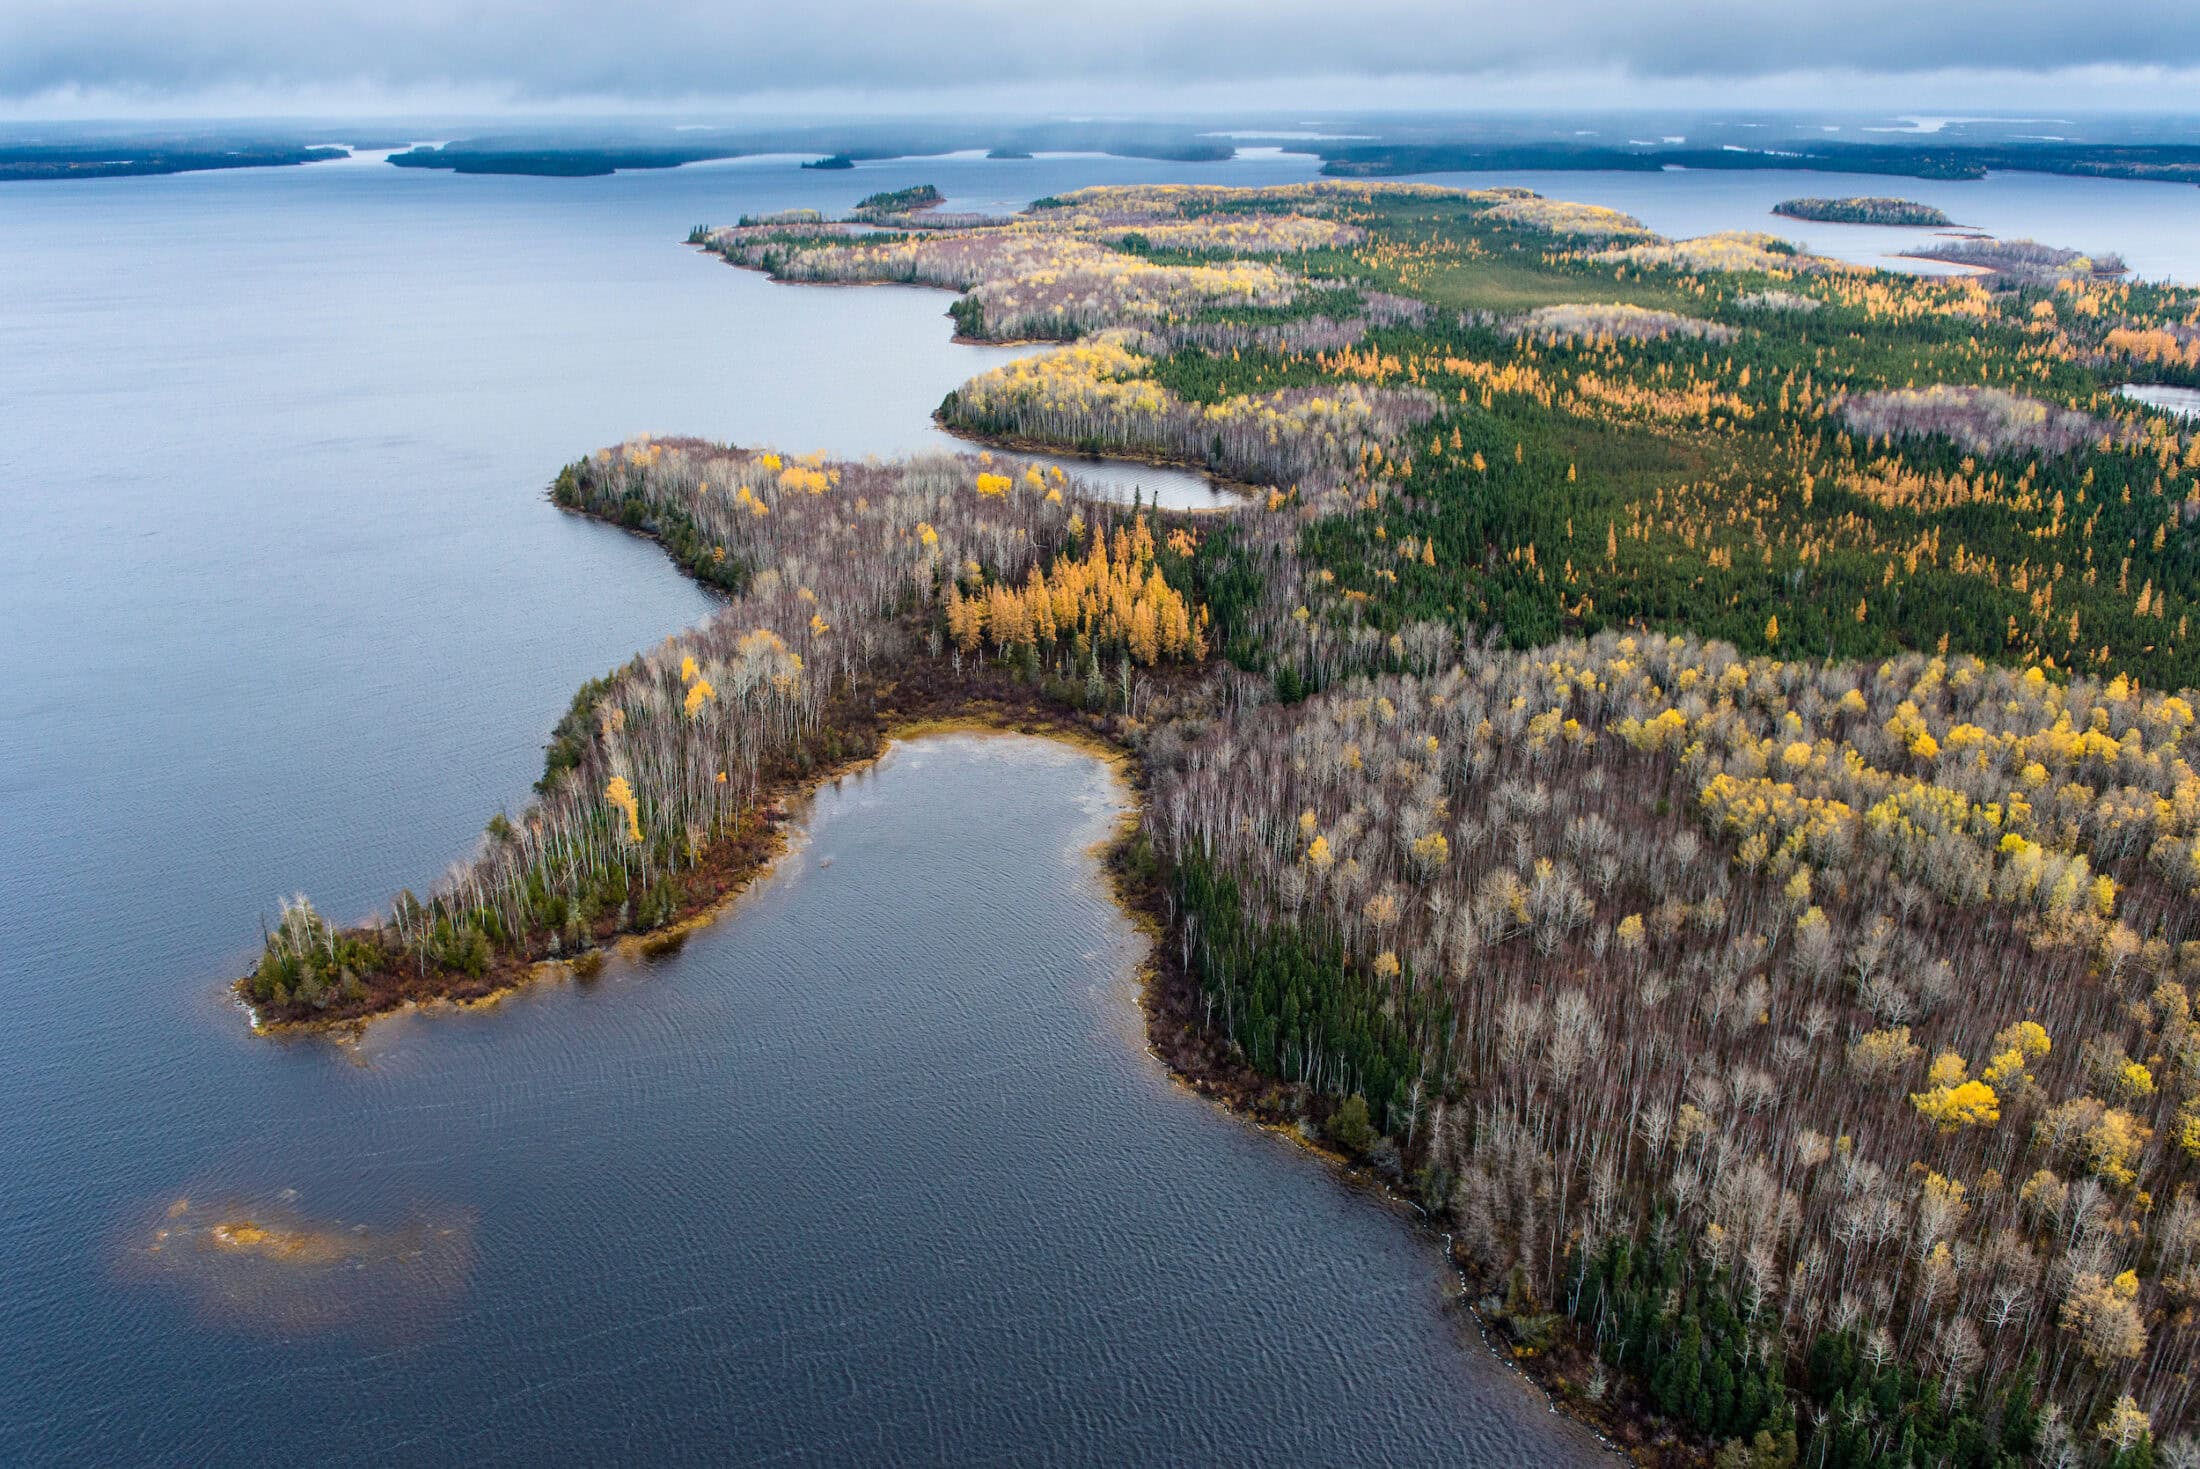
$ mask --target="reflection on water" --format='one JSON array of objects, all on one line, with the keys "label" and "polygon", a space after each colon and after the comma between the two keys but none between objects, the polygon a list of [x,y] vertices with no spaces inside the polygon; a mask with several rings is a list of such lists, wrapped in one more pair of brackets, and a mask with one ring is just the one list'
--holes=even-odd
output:
[{"label": "reflection on water", "polygon": [[2157,409],[2187,417],[2200,418],[2200,390],[2174,386],[2127,384],[2118,389],[2123,396]]},{"label": "reflection on water", "polygon": [[293,1333],[349,1329],[380,1340],[413,1340],[434,1329],[436,1318],[462,1294],[472,1259],[472,1221],[463,1215],[437,1220],[415,1217],[387,1227],[312,1218],[300,1210],[294,1189],[270,1199],[205,1202],[178,1196],[124,1243],[119,1272],[126,1282],[176,1288],[189,1300],[198,1318],[210,1326]]},{"label": "reflection on water", "polygon": [[[292,1463],[375,1450],[407,1460],[1052,1463],[1428,1464],[1487,1469],[1605,1463],[1594,1441],[1476,1343],[1438,1248],[1296,1150],[1176,1086],[1142,1045],[1134,973],[1146,941],[1110,897],[1091,848],[1115,829],[1128,797],[1107,761],[1061,742],[961,733],[912,739],[812,801],[788,858],[678,952],[647,963],[615,956],[593,984],[532,987],[492,1010],[400,1016],[371,1027],[355,1050],[310,1043],[250,1046],[252,1093],[237,1103],[249,1146],[183,1198],[130,1209],[121,1276],[77,1301],[75,1345],[53,1399],[9,1402],[0,1458],[15,1463],[59,1442],[112,1462],[154,1424],[176,1458]],[[283,1410],[260,1421],[221,1411],[240,1384],[283,1383]],[[238,1186],[237,1179],[286,1179],[297,1192]],[[124,1393],[130,1412],[93,1414]]]}]

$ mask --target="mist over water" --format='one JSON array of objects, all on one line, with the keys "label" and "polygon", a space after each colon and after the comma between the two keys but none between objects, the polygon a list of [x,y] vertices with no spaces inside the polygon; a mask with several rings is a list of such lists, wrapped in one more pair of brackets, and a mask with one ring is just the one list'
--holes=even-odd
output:
[{"label": "mist over water", "polygon": [[[1004,207],[1090,183],[1167,179],[1262,184],[1311,177],[1312,160],[1273,153],[1213,167],[1080,158],[919,160],[823,175],[770,159],[593,180],[467,178],[358,165],[7,188],[0,223],[0,745],[0,1249],[0,1462],[630,1459],[1586,1463],[1591,1445],[1461,1334],[1435,1250],[1303,1156],[1172,1087],[1141,1046],[1129,968],[1138,944],[1089,864],[1122,796],[1090,757],[1037,741],[927,740],[820,800],[796,858],[676,956],[465,1015],[387,1021],[359,1047],[253,1040],[227,996],[279,894],[302,888],[339,920],[431,883],[499,807],[517,812],[572,688],[705,614],[712,604],[645,542],[557,513],[542,492],[561,463],[645,429],[857,456],[953,447],[928,414],[961,380],[1024,351],[951,344],[945,292],[781,287],[679,246],[690,225],[936,181],[953,208]],[[2095,224],[2049,216],[2021,234],[2144,255]],[[1556,177],[1547,191],[1593,198],[1597,176]]]}]

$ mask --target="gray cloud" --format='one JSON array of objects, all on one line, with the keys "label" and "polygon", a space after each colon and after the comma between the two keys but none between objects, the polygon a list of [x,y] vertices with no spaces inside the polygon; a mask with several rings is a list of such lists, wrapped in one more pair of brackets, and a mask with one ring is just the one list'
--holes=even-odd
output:
[{"label": "gray cloud", "polygon": [[321,88],[442,91],[522,102],[582,98],[640,103],[872,88],[938,92],[977,111],[1004,85],[1025,96],[1035,84],[1245,83],[1309,77],[1502,79],[1523,74],[1617,74],[1640,81],[1753,79],[1789,74],[2044,74],[2076,67],[2188,69],[2200,64],[2200,7],[2191,0],[2125,0],[2110,25],[2085,23],[2068,8],[1979,0],[1864,0],[1798,5],[1772,0],[1560,0],[1546,4],[1483,0],[1209,0],[834,0],[812,5],[694,0],[497,0],[468,4],[368,0],[0,0],[0,96],[18,99],[69,92],[160,97],[219,91],[309,94]]}]

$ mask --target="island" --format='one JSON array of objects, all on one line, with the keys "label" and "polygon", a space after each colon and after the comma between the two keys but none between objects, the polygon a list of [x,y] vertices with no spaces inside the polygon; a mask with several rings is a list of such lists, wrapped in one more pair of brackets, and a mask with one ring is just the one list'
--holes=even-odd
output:
[{"label": "island", "polygon": [[807,170],[852,170],[855,166],[854,158],[844,153],[836,153],[815,160],[803,162],[800,166]]},{"label": "island", "polygon": [[854,212],[858,216],[894,216],[935,209],[944,202],[944,196],[936,186],[928,183],[901,189],[874,193],[857,202]]},{"label": "island", "polygon": [[1880,196],[1854,196],[1842,198],[1799,198],[1782,201],[1773,207],[1774,214],[1806,221],[1891,226],[1945,227],[1954,223],[1945,213],[1936,207],[1896,197]]},{"label": "island", "polygon": [[390,155],[389,164],[404,168],[445,170],[460,174],[582,178],[606,176],[624,170],[670,169],[693,163],[739,156],[740,149],[703,145],[560,145],[517,139],[484,139],[431,146],[418,146]]},{"label": "island", "polygon": [[[977,339],[1060,344],[985,372],[940,407],[970,451],[873,464],[671,437],[594,447],[557,475],[553,503],[645,536],[724,601],[708,618],[581,689],[553,734],[537,796],[432,888],[352,925],[286,903],[239,993],[266,1029],[313,1027],[598,967],[609,944],[672,945],[771,858],[796,798],[907,729],[968,720],[1100,743],[1123,761],[1142,809],[1108,856],[1122,898],[1155,932],[1143,1001],[1152,1049],[1192,1085],[1304,1141],[1421,1212],[1502,1351],[1645,1464],[2140,1465],[2191,1442],[2200,1263],[2200,777],[2195,776],[2200,431],[2119,395],[2200,312],[2200,291],[2133,282],[1913,278],[1809,256],[1756,233],[1668,240],[1627,215],[1526,192],[1335,180],[1253,191],[1183,185],[1076,190],[998,226],[872,233],[805,219],[697,229],[698,245],[787,282],[924,284],[954,293],[957,329]],[[1179,516],[1099,499],[1050,457],[1077,451],[1168,460],[1257,488],[1234,513]]]}]

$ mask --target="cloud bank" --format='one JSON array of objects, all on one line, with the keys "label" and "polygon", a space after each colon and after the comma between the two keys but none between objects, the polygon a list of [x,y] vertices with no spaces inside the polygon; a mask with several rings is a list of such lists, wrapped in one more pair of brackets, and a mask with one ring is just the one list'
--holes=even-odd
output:
[{"label": "cloud bank", "polygon": [[1244,94],[1314,81],[1327,105],[1528,105],[1547,96],[1558,105],[1723,103],[1738,85],[1755,106],[1789,95],[1801,106],[1874,105],[1895,97],[2060,106],[2189,107],[2200,58],[2200,7],[2189,0],[2125,0],[2110,24],[2089,24],[2066,7],[2009,5],[2006,0],[1856,0],[1798,5],[1771,0],[1569,0],[1537,5],[1482,0],[1084,0],[832,0],[811,6],[699,0],[482,0],[475,4],[402,0],[5,0],[0,5],[0,99],[413,98],[521,108],[583,101],[627,109],[796,98],[922,97],[977,113],[1055,96],[1070,104],[1243,103]]}]

